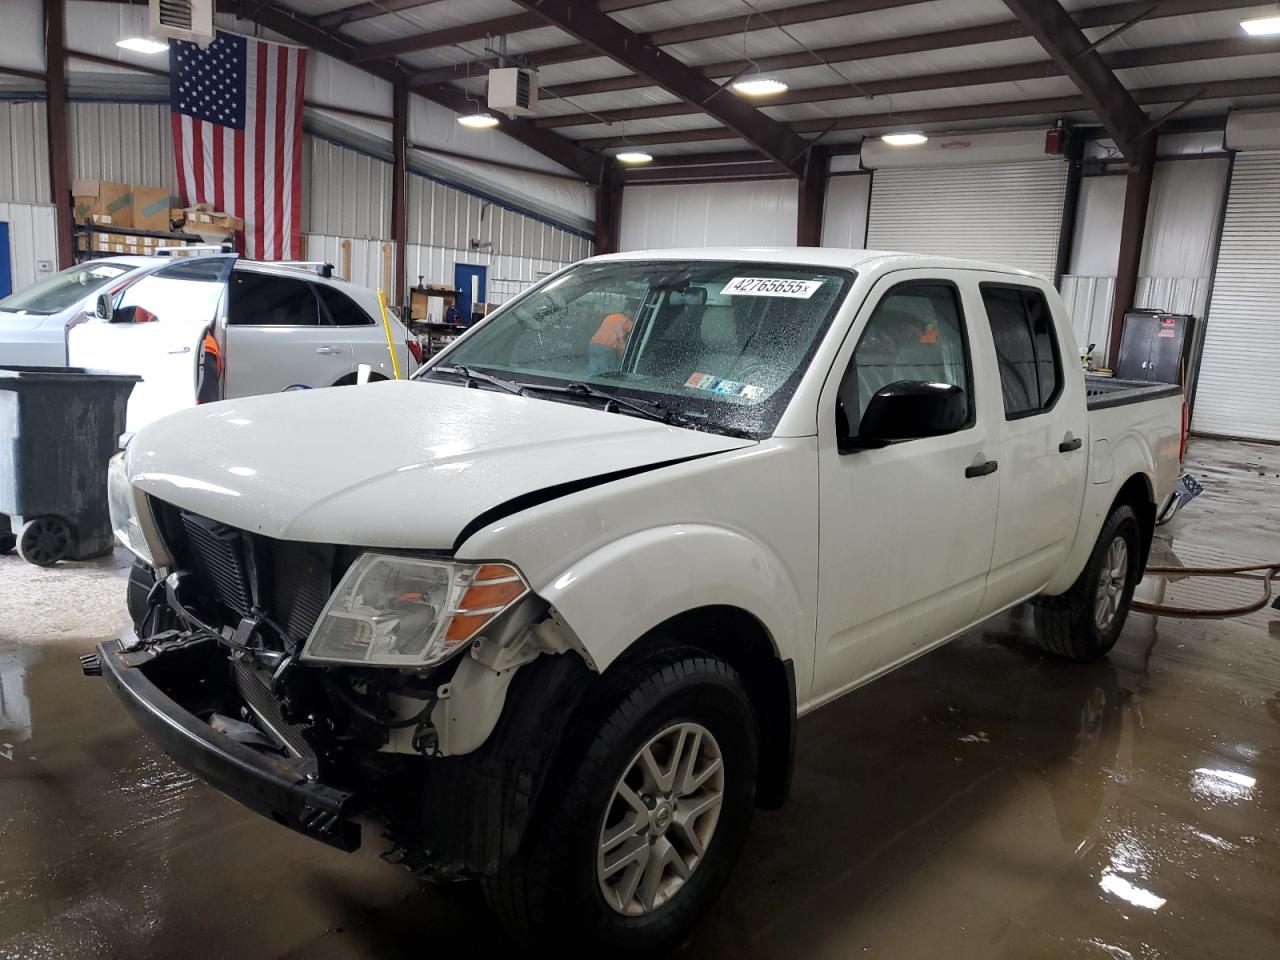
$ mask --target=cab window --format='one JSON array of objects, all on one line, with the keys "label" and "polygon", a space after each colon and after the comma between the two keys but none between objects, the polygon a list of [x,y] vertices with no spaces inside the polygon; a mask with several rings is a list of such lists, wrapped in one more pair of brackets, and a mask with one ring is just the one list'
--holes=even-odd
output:
[{"label": "cab window", "polygon": [[982,297],[991,327],[999,368],[1006,419],[1016,419],[1041,413],[1052,407],[1057,398],[1062,381],[1062,370],[1050,308],[1042,292],[1034,288],[984,283],[980,285]]},{"label": "cab window", "polygon": [[975,410],[971,386],[971,368],[959,294],[954,285],[944,281],[920,280],[894,286],[877,305],[862,334],[841,387],[836,416],[846,418],[849,436],[854,436],[873,395],[884,386],[903,381],[921,381],[954,385],[965,391],[969,412],[968,423],[972,424]]},{"label": "cab window", "polygon": [[227,321],[229,325],[256,326],[317,326],[319,322],[317,303],[311,284],[300,279],[246,271],[234,271],[231,283],[230,308]]}]

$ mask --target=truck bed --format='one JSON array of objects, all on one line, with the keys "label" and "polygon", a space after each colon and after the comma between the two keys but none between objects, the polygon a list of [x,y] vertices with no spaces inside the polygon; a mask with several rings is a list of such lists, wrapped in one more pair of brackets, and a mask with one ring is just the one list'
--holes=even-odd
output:
[{"label": "truck bed", "polygon": [[1181,396],[1181,387],[1177,384],[1121,379],[1093,374],[1085,374],[1087,409],[1100,409],[1172,396]]}]

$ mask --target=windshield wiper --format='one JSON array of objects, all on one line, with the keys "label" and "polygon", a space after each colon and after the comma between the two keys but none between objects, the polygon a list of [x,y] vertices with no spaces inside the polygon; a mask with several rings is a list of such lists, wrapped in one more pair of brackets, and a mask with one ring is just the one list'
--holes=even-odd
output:
[{"label": "windshield wiper", "polygon": [[606,412],[616,412],[623,409],[647,418],[665,423],[677,423],[697,429],[704,429],[704,425],[693,419],[676,412],[656,401],[625,398],[606,390],[602,390],[589,384],[581,382],[571,382],[562,386],[527,383],[521,385],[527,390],[542,391],[605,401],[604,408]]},{"label": "windshield wiper", "polygon": [[480,382],[486,383],[517,395],[523,395],[526,386],[457,364],[446,366],[441,366],[430,368],[427,373],[438,372],[457,374],[465,378],[468,387]]}]

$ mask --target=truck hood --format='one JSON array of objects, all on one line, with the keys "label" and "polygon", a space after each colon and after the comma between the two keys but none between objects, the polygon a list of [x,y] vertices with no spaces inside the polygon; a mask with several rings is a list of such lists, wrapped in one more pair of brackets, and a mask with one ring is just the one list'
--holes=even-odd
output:
[{"label": "truck hood", "polygon": [[47,323],[51,326],[60,328],[65,326],[64,310],[53,314],[19,312],[0,310],[0,332],[7,331],[27,331],[39,329]]},{"label": "truck hood", "polygon": [[514,509],[622,474],[752,445],[753,441],[684,429],[588,407],[424,381],[389,381],[367,385],[292,392],[220,402],[172,414],[140,430],[127,448],[126,465],[132,483],[153,497],[230,525],[280,539],[394,548],[449,549],[475,519],[497,519],[504,504]]}]

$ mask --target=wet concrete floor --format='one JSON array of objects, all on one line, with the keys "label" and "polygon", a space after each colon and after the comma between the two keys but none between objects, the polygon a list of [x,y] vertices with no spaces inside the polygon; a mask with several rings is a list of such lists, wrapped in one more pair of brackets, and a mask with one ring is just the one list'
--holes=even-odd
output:
[{"label": "wet concrete floor", "polygon": [[[1104,662],[1082,667],[1050,661],[1025,646],[1030,617],[1018,610],[802,721],[795,789],[787,809],[757,816],[748,848],[729,890],[682,956],[708,957],[1259,958],[1280,957],[1280,612],[1269,609],[1228,623],[1132,616],[1116,649]],[[123,624],[124,558],[42,571],[0,556],[0,957],[417,958],[458,948],[486,957],[524,954],[500,937],[473,885],[425,886],[379,860],[376,837],[354,856],[332,851],[252,815],[178,769],[137,732],[101,681],[81,678],[76,657]],[[1208,491],[1162,532],[1153,562],[1190,565],[1280,559],[1280,448],[1199,440],[1192,445],[1188,466]],[[1140,595],[1177,604],[1231,605],[1256,587],[1230,580],[1145,582]]]}]

